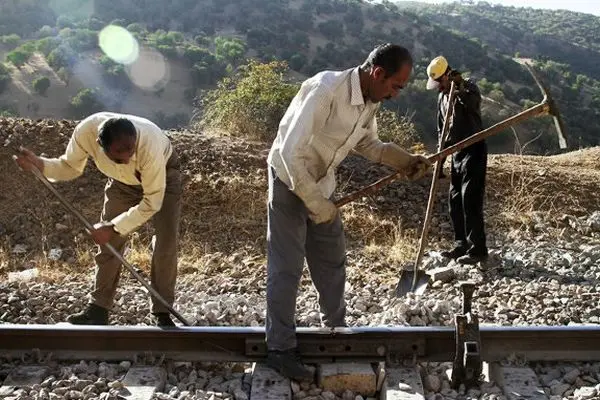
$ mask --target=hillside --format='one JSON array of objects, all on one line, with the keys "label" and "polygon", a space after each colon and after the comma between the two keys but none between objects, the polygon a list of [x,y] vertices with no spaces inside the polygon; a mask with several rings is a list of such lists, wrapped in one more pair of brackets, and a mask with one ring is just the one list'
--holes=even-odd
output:
[{"label": "hillside", "polygon": [[[600,47],[600,17],[592,15],[562,10],[544,10],[527,7],[505,7],[484,2],[467,5],[462,2],[447,3],[438,5],[407,1],[401,1],[396,3],[402,10],[413,12],[421,18],[449,30],[479,41],[483,46],[505,55],[532,60],[544,74],[546,79],[553,87],[553,94],[557,96],[564,116],[576,142],[575,146],[580,146],[586,141],[596,145],[600,118]],[[515,99],[520,96],[519,89],[514,87],[516,93],[512,93],[503,89],[505,97]],[[486,78],[496,81],[489,74]]]},{"label": "hillside", "polygon": [[[42,53],[35,52],[25,64],[18,68],[9,63],[8,68],[11,79],[0,98],[2,106],[18,115],[24,116],[61,119],[72,114],[69,103],[80,91],[90,87],[99,89],[105,98],[104,104],[111,109],[117,108],[122,112],[141,116],[160,121],[159,111],[169,116],[182,113],[187,117],[182,121],[187,124],[194,108],[184,97],[182,93],[193,83],[188,68],[176,59],[168,63],[169,83],[159,92],[148,91],[135,85],[123,96],[104,82],[102,78],[103,69],[99,62],[100,52],[87,52],[75,69],[74,73],[67,78],[59,76],[51,67]],[[44,95],[40,95],[35,92],[34,81],[40,77],[49,77],[50,87]],[[4,56],[0,50],[0,57]]]},{"label": "hillside", "polygon": [[520,54],[525,57],[548,59],[569,65],[573,72],[593,77],[600,76],[600,66],[597,61],[600,56],[600,17],[592,15],[562,10],[552,10],[534,9],[530,7],[505,7],[484,2],[469,5],[459,2],[436,5],[414,2],[401,1],[397,3],[400,8],[416,11],[420,15],[434,22],[476,38],[505,54]]},{"label": "hillside", "polygon": [[[505,325],[600,323],[597,307],[600,251],[600,223],[598,181],[600,177],[600,147],[548,157],[498,155],[490,156],[485,214],[491,261],[480,268],[456,268],[456,280],[433,282],[426,296],[393,297],[400,270],[414,258],[428,194],[429,177],[413,183],[398,181],[375,195],[344,206],[342,213],[348,247],[346,296],[348,326],[409,325],[453,325],[453,314],[460,308],[459,280],[470,279],[478,284],[476,308],[482,322]],[[172,131],[174,144],[181,156],[184,186],[176,308],[197,325],[254,326],[265,324],[266,164],[268,144]],[[19,171],[10,157],[19,144],[52,156],[62,153],[76,121],[0,119],[0,167],[3,190],[0,194],[0,297],[1,323],[58,323],[84,306],[93,276],[93,245],[80,226],[37,180]],[[110,322],[122,325],[152,324],[147,297],[140,285],[123,272]],[[93,223],[100,214],[104,179],[90,163],[82,178],[54,185]],[[423,268],[428,269],[445,265],[434,252],[450,245],[451,232],[446,204],[447,179],[441,181]],[[339,197],[390,172],[354,156],[345,162],[339,172]],[[303,273],[297,305],[298,326],[319,326],[318,298],[307,271]],[[133,234],[127,259],[149,276],[151,227],[147,225]]]},{"label": "hillside", "polygon": [[[237,139],[173,132],[174,142],[180,154],[184,176],[184,203],[182,227],[182,257],[185,265],[215,256],[227,257],[239,254],[257,261],[264,259],[266,219],[266,160],[269,144]],[[34,178],[20,173],[10,157],[20,144],[37,152],[56,157],[62,153],[77,121],[53,120],[0,119],[0,169],[2,173],[2,187],[11,189],[0,192],[0,229],[2,233],[0,275],[29,266],[47,267],[49,251],[54,248],[62,249],[61,261],[46,272],[51,275],[69,273],[85,273],[90,262],[91,244],[78,224]],[[600,147],[550,157],[502,155],[492,156],[489,164],[488,191],[486,201],[486,217],[492,249],[510,229],[529,231],[534,228],[540,218],[547,219],[558,229],[561,215],[585,216],[596,210],[600,200],[597,184],[600,177]],[[427,202],[429,179],[425,178],[413,184],[399,181],[385,188],[376,195],[345,206],[343,212],[350,249],[359,258],[382,258],[396,263],[411,260]],[[56,186],[90,220],[95,221],[101,211],[103,178],[90,163],[83,177],[71,182],[60,183]],[[340,167],[338,196],[351,192],[381,177],[390,171],[357,157],[351,157]],[[451,231],[447,214],[446,195],[448,180],[442,180],[438,195],[438,203],[432,226],[431,249],[444,245]],[[145,265],[151,229],[147,227],[134,235],[135,254]],[[13,253],[15,246],[23,246],[27,250],[22,254]],[[393,276],[393,269],[382,275],[381,280]]]},{"label": "hillside", "polygon": [[[0,112],[33,117],[79,117],[98,109],[133,112],[153,118],[165,128],[184,126],[198,112],[196,99],[252,56],[266,62],[274,58],[286,60],[290,67],[289,78],[298,80],[327,68],[345,68],[359,64],[374,45],[386,41],[401,43],[412,51],[417,61],[413,80],[397,100],[389,103],[387,107],[413,120],[425,143],[432,144],[435,129],[434,120],[435,94],[424,90],[425,68],[430,58],[445,53],[453,65],[478,81],[484,95],[484,119],[488,126],[540,101],[541,96],[527,72],[513,59],[515,55],[532,58],[537,68],[552,88],[572,138],[572,148],[597,145],[600,126],[600,86],[594,65],[600,65],[594,43],[597,21],[592,17],[567,14],[552,17],[566,22],[552,43],[562,39],[561,45],[552,46],[539,38],[548,36],[542,21],[549,16],[538,10],[527,9],[525,18],[520,11],[498,7],[468,7],[456,5],[451,14],[430,6],[401,9],[389,2],[375,4],[360,0],[203,0],[199,1],[179,0],[166,4],[154,0],[116,1],[96,0],[93,8],[81,2],[62,0],[38,0],[20,3],[3,0],[0,4],[0,43],[6,56],[6,68],[0,68]],[[546,132],[553,127],[548,117],[525,123],[516,128],[517,141],[511,132],[490,140],[491,148],[496,152],[509,151],[537,137],[526,151],[544,154],[557,152],[556,140]],[[153,54],[145,63],[121,65],[98,47],[98,36],[107,25],[124,27],[140,48],[147,49]],[[142,86],[133,74],[155,73],[165,68],[171,72],[157,85]],[[47,75],[51,80],[44,97],[32,89],[33,81]],[[529,24],[537,28],[532,40],[522,29]],[[459,15],[455,18],[444,22],[445,14]],[[573,43],[565,43],[566,37],[573,37]]]}]

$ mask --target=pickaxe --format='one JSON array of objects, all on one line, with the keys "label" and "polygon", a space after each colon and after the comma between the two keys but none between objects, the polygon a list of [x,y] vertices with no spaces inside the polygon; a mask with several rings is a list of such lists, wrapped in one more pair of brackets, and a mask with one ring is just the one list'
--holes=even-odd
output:
[{"label": "pickaxe", "polygon": [[[549,91],[536,75],[532,68],[526,64],[526,67],[533,77],[536,83],[544,96],[542,102],[516,115],[498,123],[434,154],[428,157],[428,161],[434,162],[445,158],[449,155],[453,154],[475,143],[485,139],[523,121],[534,117],[546,115],[551,115],[554,121],[558,138],[560,148],[564,150],[567,146],[565,131],[563,122],[557,106]],[[373,193],[390,183],[402,177],[403,173],[401,171],[389,175],[371,184],[335,201],[335,206],[340,207],[357,199],[365,195]]]}]

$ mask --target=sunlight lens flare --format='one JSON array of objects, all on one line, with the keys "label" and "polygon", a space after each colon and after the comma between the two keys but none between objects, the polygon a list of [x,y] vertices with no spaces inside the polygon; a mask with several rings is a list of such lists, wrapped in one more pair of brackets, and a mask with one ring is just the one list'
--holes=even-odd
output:
[{"label": "sunlight lens flare", "polygon": [[169,63],[161,53],[153,49],[148,48],[144,48],[140,51],[136,61],[126,67],[126,71],[132,82],[137,86],[145,90],[157,91],[165,87],[170,78],[170,72]]},{"label": "sunlight lens flare", "polygon": [[99,46],[105,54],[113,60],[118,63],[129,65],[136,61],[139,55],[139,46],[137,41],[129,31],[122,27],[114,25],[108,25],[99,32]]}]

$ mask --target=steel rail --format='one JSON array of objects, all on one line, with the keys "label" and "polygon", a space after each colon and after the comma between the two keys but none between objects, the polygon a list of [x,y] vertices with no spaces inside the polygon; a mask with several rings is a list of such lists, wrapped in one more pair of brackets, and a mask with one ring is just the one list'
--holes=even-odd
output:
[{"label": "steel rail", "polygon": [[[0,325],[0,355],[19,355],[36,350],[45,353],[52,353],[52,358],[69,360],[84,359],[122,360],[142,355],[163,356],[172,360],[201,361],[259,361],[265,357],[264,328],[244,327],[181,327],[169,329],[149,327],[49,325],[7,325]],[[360,328],[298,328],[298,348],[306,361],[320,362],[336,360],[379,361],[417,358],[424,361],[452,361],[455,350],[454,327],[364,327]],[[517,327],[481,326],[481,340],[482,358],[486,361],[500,361],[512,355],[531,361],[600,361],[600,326],[523,326]]]}]

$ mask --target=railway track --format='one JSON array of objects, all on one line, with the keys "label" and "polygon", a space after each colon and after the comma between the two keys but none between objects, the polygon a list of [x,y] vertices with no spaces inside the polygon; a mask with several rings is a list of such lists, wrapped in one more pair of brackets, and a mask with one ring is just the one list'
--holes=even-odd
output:
[{"label": "railway track", "polygon": [[[266,355],[264,328],[244,327],[180,327],[173,329],[164,329],[153,327],[93,326],[63,325],[0,325],[0,354],[7,356],[17,356],[35,349],[43,353],[51,353],[55,359],[64,360],[84,359],[121,360],[141,355],[159,355],[172,360],[187,361],[260,362]],[[455,329],[451,327],[368,327],[364,328],[298,328],[298,345],[300,353],[307,362],[381,362],[415,358],[419,361],[429,361],[440,362],[453,360],[456,346]],[[501,361],[512,354],[530,361],[600,361],[600,326],[533,326],[513,327],[481,326],[481,360],[492,362]]]},{"label": "railway track", "polygon": [[[348,387],[368,386],[367,381],[375,385],[365,394],[388,399],[423,399],[422,370],[411,365],[434,362],[451,362],[454,370],[467,372],[461,377],[452,376],[450,381],[457,380],[456,390],[466,383],[468,388],[482,384],[469,384],[468,370],[480,362],[485,381],[496,382],[507,398],[550,398],[554,389],[543,390],[544,379],[529,367],[540,362],[580,363],[600,366],[600,326],[540,326],[514,327],[480,326],[475,342],[466,340],[452,327],[303,328],[298,328],[298,347],[306,363],[317,364],[319,382],[328,381],[334,392],[340,375]],[[164,387],[168,373],[163,365],[186,365],[202,361],[255,363],[252,371],[237,377],[240,386],[229,393],[235,399],[271,399],[302,398],[298,393],[302,391],[307,398],[320,399],[326,388],[294,386],[261,364],[266,354],[263,328],[237,327],[184,327],[169,329],[149,327],[46,325],[0,325],[0,355],[6,359],[31,359],[28,363],[20,362],[6,378],[0,394],[4,393],[6,398],[27,398],[19,388],[39,387],[50,375],[50,362],[69,365],[84,360],[102,362],[133,362],[112,392],[129,390],[130,395],[123,398],[149,399]],[[600,368],[598,373],[591,372],[586,394],[590,396],[580,398],[600,398]],[[501,365],[507,359],[524,361],[519,367]],[[78,398],[78,394],[65,395],[49,397],[57,400]],[[138,361],[145,359],[161,360],[159,364],[147,365]],[[456,356],[466,342],[464,354]],[[83,394],[81,398],[91,399],[96,397]],[[329,373],[334,365],[338,373]],[[311,390],[319,395],[308,396]]]}]

